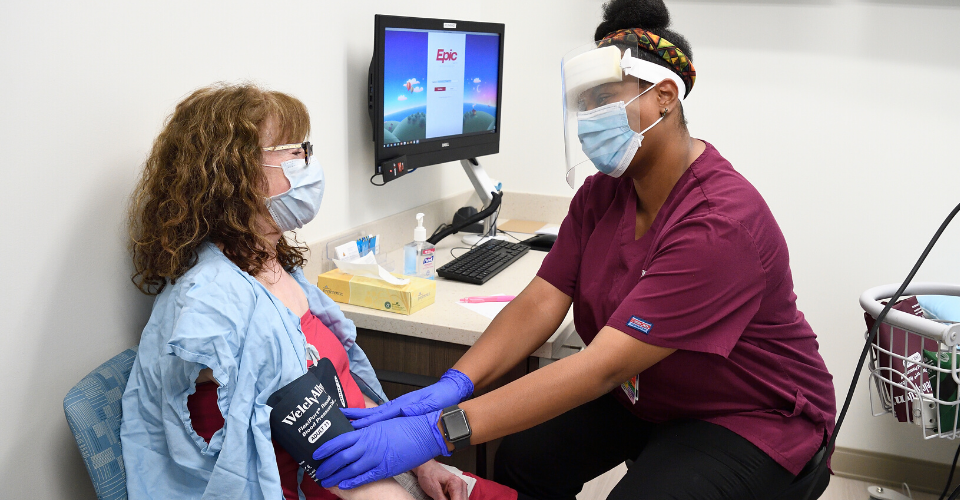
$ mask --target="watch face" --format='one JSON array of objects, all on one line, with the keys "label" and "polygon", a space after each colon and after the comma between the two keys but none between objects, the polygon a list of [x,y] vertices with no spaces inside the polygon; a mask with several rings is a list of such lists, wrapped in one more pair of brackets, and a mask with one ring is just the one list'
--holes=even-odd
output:
[{"label": "watch face", "polygon": [[444,416],[443,421],[444,427],[447,433],[447,438],[452,441],[454,441],[469,436],[471,432],[464,413],[463,410],[457,410]]}]

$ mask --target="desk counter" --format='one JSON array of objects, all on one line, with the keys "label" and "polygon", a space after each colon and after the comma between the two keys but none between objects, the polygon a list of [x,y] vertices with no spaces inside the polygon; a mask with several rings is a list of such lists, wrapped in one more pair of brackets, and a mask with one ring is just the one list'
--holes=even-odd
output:
[{"label": "desk counter", "polygon": [[[339,304],[345,315],[360,328],[468,346],[472,346],[490,323],[490,319],[461,305],[458,300],[464,297],[503,294],[518,295],[535,276],[546,254],[541,251],[531,250],[523,256],[484,284],[480,286],[437,277],[437,294],[435,303],[411,315],[404,315],[346,304]],[[557,359],[573,352],[581,344],[574,334],[572,312],[568,311],[567,315],[556,332],[531,355],[540,358]],[[437,246],[436,255],[437,268],[452,260],[451,249],[458,256],[466,252],[467,245],[461,242],[459,234],[447,238]],[[402,263],[402,249],[387,255],[391,262]],[[528,235],[516,235],[521,238]]]}]

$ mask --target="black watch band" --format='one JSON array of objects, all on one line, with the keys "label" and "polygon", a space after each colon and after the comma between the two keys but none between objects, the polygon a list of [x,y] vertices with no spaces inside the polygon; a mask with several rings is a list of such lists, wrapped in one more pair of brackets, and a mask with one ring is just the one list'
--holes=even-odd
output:
[{"label": "black watch band", "polygon": [[442,410],[440,420],[445,438],[453,445],[456,450],[469,446],[472,433],[468,420],[464,411],[456,405],[452,405]]}]

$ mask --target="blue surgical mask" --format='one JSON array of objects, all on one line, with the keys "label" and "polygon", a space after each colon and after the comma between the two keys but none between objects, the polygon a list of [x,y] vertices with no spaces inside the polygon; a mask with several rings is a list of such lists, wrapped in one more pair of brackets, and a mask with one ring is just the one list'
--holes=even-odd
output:
[{"label": "blue surgical mask", "polygon": [[[284,162],[279,166],[292,187],[285,192],[267,199],[267,206],[272,217],[282,232],[298,229],[313,219],[317,215],[323,197],[325,185],[323,169],[319,164],[316,156],[311,156],[309,165],[302,159],[289,160]],[[264,166],[277,167],[272,165]]]},{"label": "blue surgical mask", "polygon": [[644,133],[662,120],[663,116],[641,132],[635,132],[630,128],[625,107],[655,86],[651,86],[627,102],[621,101],[578,113],[578,135],[584,152],[600,172],[615,178],[620,177],[630,164],[641,145]]}]

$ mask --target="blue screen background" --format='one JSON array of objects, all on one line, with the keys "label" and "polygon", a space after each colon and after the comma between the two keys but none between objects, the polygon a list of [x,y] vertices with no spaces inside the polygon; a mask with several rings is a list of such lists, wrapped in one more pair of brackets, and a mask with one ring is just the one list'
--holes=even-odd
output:
[{"label": "blue screen background", "polygon": [[[401,111],[425,106],[426,102],[425,83],[427,75],[427,57],[428,33],[424,31],[401,31],[387,30],[385,34],[384,55],[384,117],[392,116]],[[419,82],[407,88],[408,80]],[[416,88],[422,89],[417,93]]]},{"label": "blue screen background", "polygon": [[[428,31],[389,30],[385,30],[383,90],[384,108],[385,144],[406,140],[427,138],[419,135],[409,135],[411,130],[395,125],[410,117],[415,120],[428,120],[426,105],[426,95]],[[466,34],[465,43],[464,74],[464,102],[463,109],[466,133],[470,131],[466,124],[470,117],[484,112],[495,118],[496,112],[499,63],[499,36]],[[489,130],[496,128],[494,121]]]}]

